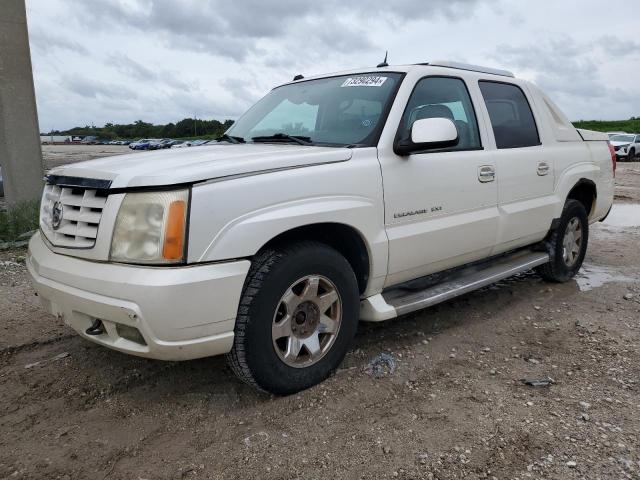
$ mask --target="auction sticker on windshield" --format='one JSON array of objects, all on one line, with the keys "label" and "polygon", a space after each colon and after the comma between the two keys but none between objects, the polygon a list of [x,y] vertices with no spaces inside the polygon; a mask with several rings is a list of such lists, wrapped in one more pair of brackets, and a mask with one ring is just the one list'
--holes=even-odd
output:
[{"label": "auction sticker on windshield", "polygon": [[379,76],[360,76],[356,77],[351,77],[346,79],[340,87],[356,87],[360,86],[373,87],[378,87],[382,86],[387,79],[387,77]]}]

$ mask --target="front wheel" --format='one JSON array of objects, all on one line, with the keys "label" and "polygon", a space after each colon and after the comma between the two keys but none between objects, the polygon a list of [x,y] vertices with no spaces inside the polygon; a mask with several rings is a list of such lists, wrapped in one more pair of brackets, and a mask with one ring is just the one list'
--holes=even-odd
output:
[{"label": "front wheel", "polygon": [[634,149],[631,149],[628,154],[628,156],[627,161],[631,162],[635,161],[635,159],[636,153]]},{"label": "front wheel", "polygon": [[587,214],[583,204],[576,200],[568,199],[565,205],[558,226],[551,234],[546,243],[550,258],[548,263],[537,268],[538,273],[547,281],[556,282],[565,282],[572,278],[579,270],[583,262],[587,250],[589,227]]},{"label": "front wheel", "polygon": [[229,364],[239,378],[256,388],[276,394],[291,394],[310,387],[324,380],[341,362],[346,354],[356,332],[359,310],[359,292],[355,275],[346,259],[329,246],[314,242],[305,242],[278,249],[270,249],[258,254],[254,260],[246,281],[239,308],[232,351],[228,355]]}]

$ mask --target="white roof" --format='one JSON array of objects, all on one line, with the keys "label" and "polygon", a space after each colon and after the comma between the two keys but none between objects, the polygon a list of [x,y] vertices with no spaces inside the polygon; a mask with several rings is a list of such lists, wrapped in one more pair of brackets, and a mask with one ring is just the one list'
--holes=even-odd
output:
[{"label": "white roof", "polygon": [[365,73],[371,74],[375,72],[397,72],[406,73],[416,70],[427,70],[447,68],[498,76],[505,77],[515,78],[515,75],[510,71],[494,68],[443,60],[434,62],[403,65],[390,65],[383,67],[377,67],[375,66],[321,74],[304,77],[298,80],[287,82],[284,84],[294,83],[307,80],[346,75],[355,75]]}]

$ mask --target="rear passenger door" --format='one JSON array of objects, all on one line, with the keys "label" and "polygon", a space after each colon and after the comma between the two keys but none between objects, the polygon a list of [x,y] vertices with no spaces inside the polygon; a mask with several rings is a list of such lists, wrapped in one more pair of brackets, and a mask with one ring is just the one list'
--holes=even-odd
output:
[{"label": "rear passenger door", "polygon": [[554,213],[555,199],[554,194],[554,169],[552,154],[546,152],[541,143],[535,117],[525,91],[519,86],[511,83],[480,80],[479,85],[490,120],[495,142],[494,153],[498,191],[498,204],[500,216],[496,247],[493,253],[497,253],[534,242],[544,238],[549,229]]}]

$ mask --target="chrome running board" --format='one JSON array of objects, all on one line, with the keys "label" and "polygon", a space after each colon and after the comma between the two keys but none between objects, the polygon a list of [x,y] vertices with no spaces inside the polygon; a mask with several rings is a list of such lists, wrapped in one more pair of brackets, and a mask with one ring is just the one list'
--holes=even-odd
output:
[{"label": "chrome running board", "polygon": [[[402,284],[384,291],[380,294],[364,299],[361,303],[361,319],[365,321],[381,321],[429,307],[486,286],[519,273],[532,269],[549,261],[549,254],[542,252],[534,252],[527,250],[496,258],[493,260],[446,272],[441,276],[435,284],[427,277]],[[419,283],[428,284],[421,288]]]}]

